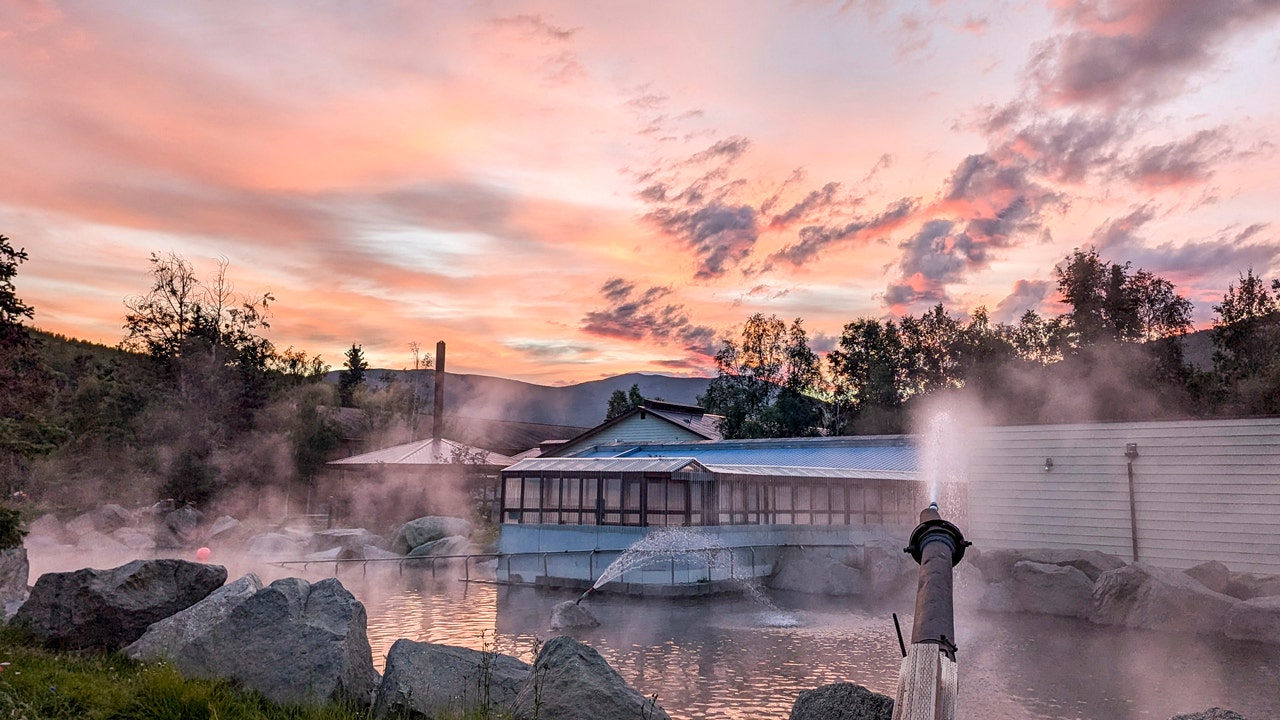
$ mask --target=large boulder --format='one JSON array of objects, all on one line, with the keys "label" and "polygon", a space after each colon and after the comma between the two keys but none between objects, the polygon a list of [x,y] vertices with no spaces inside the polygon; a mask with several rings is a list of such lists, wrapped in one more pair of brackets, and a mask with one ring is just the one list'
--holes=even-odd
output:
[{"label": "large boulder", "polygon": [[493,711],[504,711],[514,700],[530,673],[530,665],[516,658],[492,652],[483,652],[465,648],[400,639],[393,644],[387,656],[385,671],[373,710],[374,718],[461,716],[482,708],[488,718]]},{"label": "large boulder", "polygon": [[190,607],[226,582],[226,568],[173,559],[137,560],[109,570],[84,569],[71,572],[47,573],[38,579],[28,599],[13,618],[13,624],[26,629],[50,646],[73,649],[96,648],[117,651],[141,637],[149,625]]},{"label": "large boulder", "polygon": [[1230,638],[1256,641],[1280,645],[1280,596],[1266,596],[1239,602],[1229,610],[1226,617],[1225,634]]},{"label": "large boulder", "polygon": [[0,605],[3,605],[5,619],[12,617],[22,603],[27,599],[29,592],[28,584],[29,564],[26,548],[19,546],[0,550]]},{"label": "large boulder", "polygon": [[191,506],[185,506],[166,513],[156,527],[155,540],[158,547],[168,549],[176,549],[189,547],[195,544],[198,539],[200,524],[203,518],[203,513]]},{"label": "large boulder", "polygon": [[234,608],[262,589],[262,583],[257,575],[250,573],[218,589],[197,603],[169,617],[152,624],[140,638],[124,649],[124,654],[133,659],[144,661],[171,660],[196,638],[227,617]]},{"label": "large boulder", "polygon": [[569,600],[556,604],[552,609],[550,623],[551,629],[555,630],[575,628],[587,628],[598,627],[600,623],[597,618],[578,602],[573,600]]},{"label": "large boulder", "polygon": [[530,720],[534,718],[555,718],[559,720],[599,720],[603,718],[648,718],[652,720],[670,720],[669,715],[657,704],[656,696],[646,697],[632,687],[592,648],[568,636],[559,636],[548,641],[539,652],[530,675],[522,687],[512,707],[512,716],[518,720]]},{"label": "large boulder", "polygon": [[1009,583],[1011,592],[1022,612],[1082,618],[1090,616],[1094,584],[1084,572],[1073,566],[1038,563],[1024,560],[1014,565]]},{"label": "large boulder", "polygon": [[1184,572],[1215,592],[1227,594],[1227,588],[1230,583],[1232,573],[1226,565],[1218,561],[1208,561],[1195,566],[1184,571]]},{"label": "large boulder", "polygon": [[1140,562],[1101,574],[1093,591],[1093,607],[1090,618],[1094,623],[1120,625],[1128,627],[1204,633],[1219,633],[1224,629],[1227,613],[1238,599],[1211,590],[1184,572],[1153,566]]},{"label": "large boulder", "polygon": [[1033,548],[1016,550],[1006,549],[990,550],[975,554],[972,560],[982,573],[985,580],[990,583],[999,583],[1011,579],[1014,565],[1019,562],[1026,561],[1043,564],[1073,567],[1083,572],[1094,583],[1105,572],[1125,566],[1125,561],[1114,555],[1091,550]]},{"label": "large boulder", "polygon": [[859,685],[851,683],[835,683],[799,693],[792,707],[789,720],[892,720],[894,699],[875,693]]},{"label": "large boulder", "polygon": [[66,529],[77,535],[83,535],[91,531],[108,534],[118,529],[132,525],[134,518],[128,510],[117,504],[109,503],[78,516],[67,523]]},{"label": "large boulder", "polygon": [[465,555],[471,552],[472,547],[468,538],[464,536],[449,536],[418,545],[408,552],[408,556],[417,558],[438,556]]},{"label": "large boulder", "polygon": [[369,705],[378,682],[367,637],[365,608],[333,577],[312,584],[297,578],[285,578],[268,585],[233,607],[226,617],[179,648],[171,659],[182,673],[197,677],[233,679],[273,701],[288,704],[309,704],[337,701]]},{"label": "large boulder", "polygon": [[842,557],[832,555],[824,549],[813,549],[789,547],[781,549],[775,564],[775,571],[768,581],[768,586],[774,589],[835,596],[847,596],[861,594],[866,590],[863,571],[842,562]]},{"label": "large boulder", "polygon": [[1249,573],[1236,573],[1232,572],[1224,593],[1240,599],[1247,600],[1259,597],[1274,596],[1280,596],[1280,576]]},{"label": "large boulder", "polygon": [[403,555],[421,545],[450,536],[469,536],[471,529],[471,522],[461,518],[441,516],[425,516],[407,522],[398,529],[391,543],[390,550]]}]

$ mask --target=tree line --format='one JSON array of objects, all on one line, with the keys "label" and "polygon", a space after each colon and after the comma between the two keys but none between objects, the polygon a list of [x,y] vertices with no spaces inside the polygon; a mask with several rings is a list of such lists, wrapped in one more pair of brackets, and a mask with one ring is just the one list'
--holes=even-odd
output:
[{"label": "tree line", "polygon": [[1184,338],[1192,331],[1192,305],[1169,281],[1143,269],[1103,259],[1095,249],[1076,249],[1053,270],[1059,298],[1069,311],[1049,318],[1029,310],[1012,324],[992,322],[985,307],[957,318],[940,303],[918,316],[907,315],[899,319],[859,318],[845,325],[835,347],[821,357],[811,349],[802,318],[788,324],[774,316],[754,315],[745,322],[740,338],[726,340],[715,358],[718,373],[699,402],[710,411],[722,415],[721,430],[727,438],[907,432],[912,408],[929,399],[952,394],[973,399],[987,409],[995,422],[1017,424],[1276,414],[1280,408],[1280,281],[1266,282],[1249,268],[1228,286],[1221,302],[1213,306],[1212,367],[1198,367],[1186,359]]}]

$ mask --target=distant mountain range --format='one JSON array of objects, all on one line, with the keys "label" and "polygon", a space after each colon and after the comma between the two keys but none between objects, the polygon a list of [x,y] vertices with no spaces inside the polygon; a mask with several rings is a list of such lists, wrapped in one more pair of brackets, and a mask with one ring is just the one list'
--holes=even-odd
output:
[{"label": "distant mountain range", "polygon": [[[609,398],[615,390],[628,391],[634,383],[644,397],[685,404],[696,404],[698,395],[704,394],[712,378],[680,378],[639,373],[632,373],[567,386],[545,386],[497,377],[445,372],[445,416],[461,419],[492,420],[587,428],[600,424],[604,419]],[[366,376],[376,383],[387,375],[406,382],[415,371],[370,369]],[[416,371],[422,375],[424,392],[430,393],[433,371]],[[331,371],[325,379],[335,382],[339,371]]]}]

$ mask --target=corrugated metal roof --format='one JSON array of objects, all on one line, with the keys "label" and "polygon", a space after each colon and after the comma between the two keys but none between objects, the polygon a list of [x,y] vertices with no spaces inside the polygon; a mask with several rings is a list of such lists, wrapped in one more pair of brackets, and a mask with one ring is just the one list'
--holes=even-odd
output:
[{"label": "corrugated metal roof", "polygon": [[786,477],[839,478],[898,480],[915,480],[920,479],[915,471],[837,468],[747,465],[728,465],[708,464],[708,469],[715,473]]},{"label": "corrugated metal roof", "polygon": [[478,452],[487,453],[480,465],[505,467],[515,462],[512,458],[492,451],[484,450],[443,438],[437,446],[432,438],[406,444],[390,447],[326,463],[332,465],[378,465],[383,464],[406,465],[452,465],[451,458],[455,453],[465,452],[473,456]]},{"label": "corrugated metal roof", "polygon": [[684,427],[710,440],[719,440],[723,437],[719,429],[719,422],[723,416],[711,414],[673,411],[661,408],[651,407],[646,409],[652,414],[663,418],[674,424]]},{"label": "corrugated metal roof", "polygon": [[706,471],[705,467],[693,458],[687,457],[603,458],[572,458],[527,458],[505,469],[504,473],[543,471],[594,472],[649,472]]},{"label": "corrugated metal roof", "polygon": [[684,456],[696,458],[705,466],[755,466],[913,472],[917,470],[917,449],[895,437],[880,444],[850,442],[844,438],[812,438],[765,442],[723,441],[717,442],[653,444],[649,445],[621,444],[614,446],[596,446],[578,457],[641,457]]}]

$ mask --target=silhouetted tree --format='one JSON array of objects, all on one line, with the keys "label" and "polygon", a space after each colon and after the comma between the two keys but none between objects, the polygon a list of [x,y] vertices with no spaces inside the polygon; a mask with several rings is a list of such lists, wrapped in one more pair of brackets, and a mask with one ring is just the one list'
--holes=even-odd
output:
[{"label": "silhouetted tree", "polygon": [[819,357],[809,348],[802,321],[798,317],[789,327],[775,316],[765,317],[757,312],[745,323],[740,341],[727,339],[716,357],[717,375],[698,402],[709,411],[723,416],[719,429],[726,438],[783,437],[815,434],[820,431],[822,422],[822,403],[817,397],[820,391],[821,369]]},{"label": "silhouetted tree", "polygon": [[638,384],[633,384],[629,391],[625,392],[620,389],[614,390],[609,398],[605,418],[606,422],[622,415],[634,408],[642,406],[645,400],[639,389]]},{"label": "silhouetted tree", "polygon": [[902,432],[901,408],[905,399],[904,389],[910,368],[898,326],[892,320],[882,321],[864,318],[845,325],[837,347],[828,354],[827,360],[831,368],[836,402],[842,410],[843,420],[839,431],[857,433]]},{"label": "silhouetted tree", "polygon": [[[1218,403],[1225,404],[1228,411],[1239,413],[1280,413],[1280,338],[1280,301],[1268,289],[1266,282],[1250,268],[1239,276],[1239,283],[1230,283],[1221,303],[1212,306],[1218,317],[1214,319],[1213,336],[1215,348],[1214,365],[1218,383]],[[1272,281],[1271,290],[1280,292],[1280,281]]]},{"label": "silhouetted tree", "polygon": [[352,347],[345,353],[344,370],[339,374],[338,383],[340,403],[343,407],[354,407],[354,393],[356,388],[365,382],[368,365],[362,351],[362,347],[353,343]]}]

